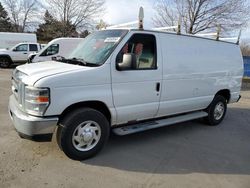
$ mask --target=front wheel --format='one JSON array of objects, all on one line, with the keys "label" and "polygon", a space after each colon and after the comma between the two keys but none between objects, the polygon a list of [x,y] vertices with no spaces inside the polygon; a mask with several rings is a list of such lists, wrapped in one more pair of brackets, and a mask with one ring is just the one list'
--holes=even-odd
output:
[{"label": "front wheel", "polygon": [[208,115],[205,119],[205,121],[208,125],[215,126],[221,123],[223,120],[225,116],[227,109],[227,104],[226,100],[223,96],[217,95],[216,95],[212,102],[206,110],[208,114]]},{"label": "front wheel", "polygon": [[109,136],[110,128],[108,121],[104,115],[100,112],[90,108],[84,108],[75,111],[67,115],[62,121],[57,131],[57,140],[59,145],[65,154],[70,158],[76,160],[83,160],[92,157],[98,153],[103,147],[107,141]]},{"label": "front wheel", "polygon": [[9,58],[5,57],[0,57],[0,67],[3,68],[9,68],[11,64],[11,62]]}]

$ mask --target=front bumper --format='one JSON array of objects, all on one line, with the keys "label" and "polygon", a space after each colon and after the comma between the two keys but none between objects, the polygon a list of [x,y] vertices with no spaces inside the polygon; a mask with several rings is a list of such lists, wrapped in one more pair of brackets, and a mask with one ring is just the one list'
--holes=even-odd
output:
[{"label": "front bumper", "polygon": [[241,95],[239,95],[239,97],[237,101],[238,103],[240,101],[241,97]]},{"label": "front bumper", "polygon": [[43,117],[37,117],[29,115],[21,111],[18,107],[18,105],[13,95],[9,97],[9,113],[15,128],[21,137],[36,141],[50,141],[52,138],[53,133],[55,130],[58,121],[58,117],[47,118]]},{"label": "front bumper", "polygon": [[234,103],[239,102],[239,101],[241,98],[241,96],[239,92],[232,92],[231,94],[229,103]]}]

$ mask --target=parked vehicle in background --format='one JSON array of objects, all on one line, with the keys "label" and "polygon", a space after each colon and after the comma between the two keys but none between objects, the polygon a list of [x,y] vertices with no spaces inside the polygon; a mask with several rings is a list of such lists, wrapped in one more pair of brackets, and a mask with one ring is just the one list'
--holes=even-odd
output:
[{"label": "parked vehicle in background", "polygon": [[83,38],[58,38],[51,41],[40,51],[38,53],[32,54],[29,56],[28,61],[30,63],[40,62],[45,61],[49,61],[57,58],[58,57],[67,57],[83,40]]},{"label": "parked vehicle in background", "polygon": [[5,68],[11,67],[9,66],[12,64],[17,64],[26,63],[28,59],[28,57],[31,53],[38,52],[41,48],[40,44],[36,43],[20,43],[9,49],[10,50],[4,49],[0,50],[0,67]]},{"label": "parked vehicle in background", "polygon": [[14,46],[19,43],[25,43],[23,42],[29,43],[27,42],[33,43],[37,43],[37,38],[36,34],[26,33],[20,33],[4,32],[0,32],[0,49],[5,49],[10,48]]}]

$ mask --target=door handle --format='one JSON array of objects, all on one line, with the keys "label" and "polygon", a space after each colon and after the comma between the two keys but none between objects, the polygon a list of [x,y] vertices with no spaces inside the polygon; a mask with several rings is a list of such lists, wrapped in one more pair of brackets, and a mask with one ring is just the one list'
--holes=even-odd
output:
[{"label": "door handle", "polygon": [[27,54],[25,51],[23,54]]},{"label": "door handle", "polygon": [[156,84],[156,91],[159,92],[160,90],[160,83],[158,81]]}]

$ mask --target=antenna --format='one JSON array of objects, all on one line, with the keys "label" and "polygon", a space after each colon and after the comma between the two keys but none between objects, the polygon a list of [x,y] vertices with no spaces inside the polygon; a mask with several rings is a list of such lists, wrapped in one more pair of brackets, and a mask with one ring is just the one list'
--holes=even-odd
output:
[{"label": "antenna", "polygon": [[237,43],[235,44],[239,45],[241,37],[242,31],[241,29],[240,31],[237,39]]},{"label": "antenna", "polygon": [[140,7],[139,12],[139,25],[138,26],[140,30],[143,30],[143,26],[144,12],[143,7]]},{"label": "antenna", "polygon": [[216,41],[219,41],[221,30],[221,25],[218,25],[216,39]]}]

